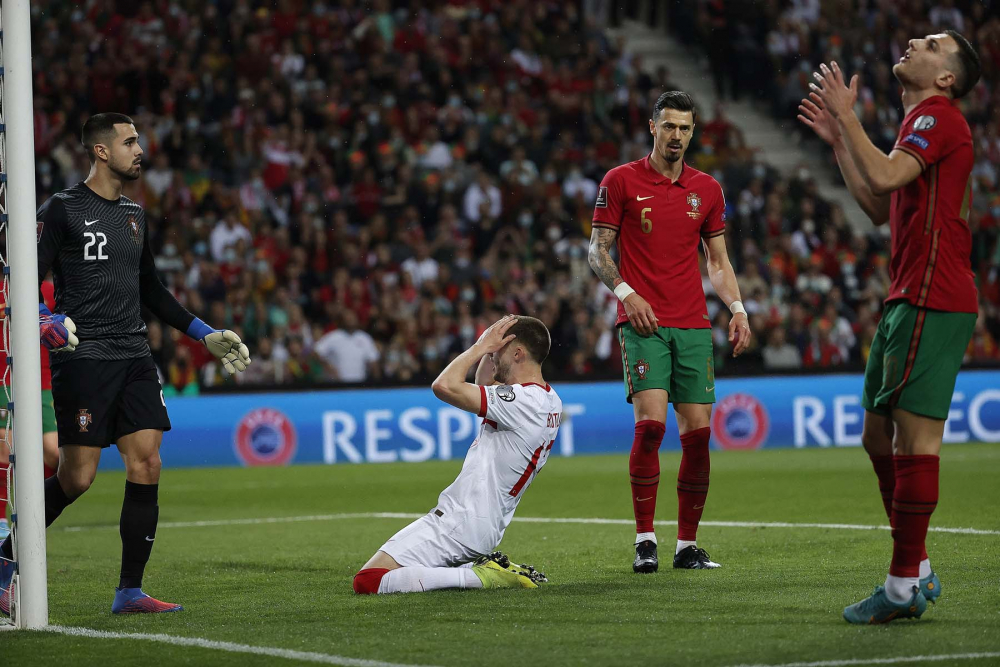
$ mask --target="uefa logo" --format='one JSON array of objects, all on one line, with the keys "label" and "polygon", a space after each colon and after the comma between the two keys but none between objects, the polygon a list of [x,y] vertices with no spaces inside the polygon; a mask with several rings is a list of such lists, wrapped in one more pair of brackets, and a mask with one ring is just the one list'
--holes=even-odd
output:
[{"label": "uefa logo", "polygon": [[749,394],[738,393],[727,396],[720,401],[712,416],[712,433],[722,448],[728,450],[747,450],[758,449],[768,437],[770,424],[768,414],[762,403]]},{"label": "uefa logo", "polygon": [[257,408],[246,414],[240,421],[234,433],[234,445],[237,456],[245,466],[276,466],[288,464],[294,457],[297,447],[297,437],[293,424],[283,412],[270,408]]}]

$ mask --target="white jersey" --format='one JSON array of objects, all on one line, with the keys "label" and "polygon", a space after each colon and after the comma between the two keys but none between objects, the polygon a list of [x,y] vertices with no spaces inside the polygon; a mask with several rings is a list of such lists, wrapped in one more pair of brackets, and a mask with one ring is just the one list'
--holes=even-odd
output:
[{"label": "white jersey", "polygon": [[557,434],[562,412],[562,401],[549,385],[528,384],[481,386],[481,408],[479,414],[483,419],[479,435],[470,448],[460,473],[456,480],[440,494],[437,507],[431,514],[436,514],[453,539],[479,553],[489,553],[499,544],[519,502],[534,477],[546,462]]}]

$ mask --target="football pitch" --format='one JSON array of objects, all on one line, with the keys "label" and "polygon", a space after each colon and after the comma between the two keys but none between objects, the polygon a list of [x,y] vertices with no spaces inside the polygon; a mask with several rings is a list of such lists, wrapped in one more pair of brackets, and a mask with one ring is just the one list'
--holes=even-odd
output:
[{"label": "football pitch", "polygon": [[186,606],[182,613],[114,618],[109,612],[120,559],[118,525],[124,474],[103,472],[87,495],[66,511],[48,533],[50,620],[63,632],[0,632],[0,665],[258,665],[331,664],[379,667],[390,665],[697,665],[701,666],[919,664],[1000,665],[1000,444],[946,445],[942,455],[941,497],[927,542],[931,560],[942,581],[943,597],[918,621],[898,621],[885,626],[854,627],[841,620],[841,610],[883,582],[892,546],[870,462],[860,448],[713,452],[711,489],[698,541],[724,568],[708,572],[671,569],[676,497],[672,482],[680,453],[663,453],[658,512],[661,570],[653,575],[632,574],[633,536],[626,455],[551,459],[527,491],[501,547],[517,561],[534,564],[551,579],[540,590],[458,591],[363,597],[352,594],[352,575],[393,532],[435,505],[437,495],[458,473],[462,461],[375,465],[304,466],[274,469],[167,469],[160,485],[160,527],[143,588],[155,597]]}]

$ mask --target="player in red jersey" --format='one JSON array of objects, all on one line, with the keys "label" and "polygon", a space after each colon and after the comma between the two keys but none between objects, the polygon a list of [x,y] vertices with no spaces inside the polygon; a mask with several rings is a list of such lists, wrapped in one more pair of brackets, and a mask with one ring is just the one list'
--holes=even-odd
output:
[{"label": "player in red jersey", "polygon": [[[617,327],[623,360],[627,400],[634,405],[635,429],[629,464],[636,529],[634,572],[647,573],[659,569],[653,523],[659,478],[658,450],[665,431],[668,403],[673,403],[683,452],[677,481],[678,529],[674,568],[701,569],[719,567],[696,543],[696,533],[708,493],[711,409],[715,399],[714,352],[698,257],[699,244],[705,249],[710,282],[733,313],[729,333],[736,357],[748,347],[751,333],[725,243],[725,200],[718,181],[684,163],[683,158],[693,133],[696,111],[689,95],[675,90],[659,96],[648,124],[655,143],[650,156],[612,169],[602,180],[595,207],[589,257],[593,270],[619,299]],[[621,262],[617,267],[609,252],[616,242]]]},{"label": "player in red jersey", "polygon": [[902,101],[906,114],[894,149],[886,156],[869,140],[853,110],[857,95],[857,75],[847,84],[837,63],[822,65],[809,98],[800,106],[800,119],[833,147],[850,192],[877,226],[889,220],[891,230],[890,291],[866,367],[862,403],[866,411],[862,439],[875,469],[894,540],[892,560],[884,587],[877,587],[873,595],[844,609],[844,618],[853,623],[880,623],[907,617],[919,617],[940,594],[940,582],[930,566],[924,544],[930,518],[938,501],[939,453],[957,374],[976,322],[978,300],[971,263],[971,235],[968,223],[974,154],[970,128],[954,102],[973,88],[980,76],[980,61],[974,49],[961,34],[951,30],[910,41],[908,50],[892,70],[902,87]]},{"label": "player in red jersey", "polygon": [[[43,449],[44,475],[46,479],[55,473],[59,462],[58,438],[51,387],[51,374],[48,349],[43,345],[40,350],[41,366]],[[0,539],[4,538],[9,531],[6,520],[9,491],[7,483],[8,453],[6,447],[0,446]],[[42,297],[50,309],[54,307],[54,290],[51,281],[46,281],[41,284]],[[7,355],[5,350],[0,350],[0,373],[3,373],[3,385],[10,386],[10,373],[7,369]],[[0,437],[7,438],[6,404],[0,410]],[[0,306],[1,313],[4,306]]]}]

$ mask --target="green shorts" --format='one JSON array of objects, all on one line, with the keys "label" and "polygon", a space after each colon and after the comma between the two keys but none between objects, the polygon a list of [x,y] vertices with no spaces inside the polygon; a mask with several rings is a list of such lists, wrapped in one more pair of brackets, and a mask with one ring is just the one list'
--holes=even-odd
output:
[{"label": "green shorts", "polygon": [[630,324],[626,323],[618,327],[618,335],[622,354],[627,400],[631,404],[633,394],[648,389],[662,389],[667,390],[670,402],[709,404],[715,402],[715,380],[712,329],[686,329],[658,327],[656,334],[646,337],[639,336]]},{"label": "green shorts", "polygon": [[872,343],[864,377],[862,405],[868,411],[888,416],[894,408],[937,419],[947,419],[959,370],[977,319],[976,314],[947,312],[918,308],[905,301],[894,301],[886,306]]},{"label": "green shorts", "polygon": [[[57,426],[54,408],[54,402],[51,390],[42,389],[41,394],[41,405],[43,433],[57,432]],[[4,428],[7,415],[7,408],[0,408],[0,428]]]},{"label": "green shorts", "polygon": [[57,432],[57,428],[52,391],[47,389],[43,389],[41,405],[43,433]]}]

